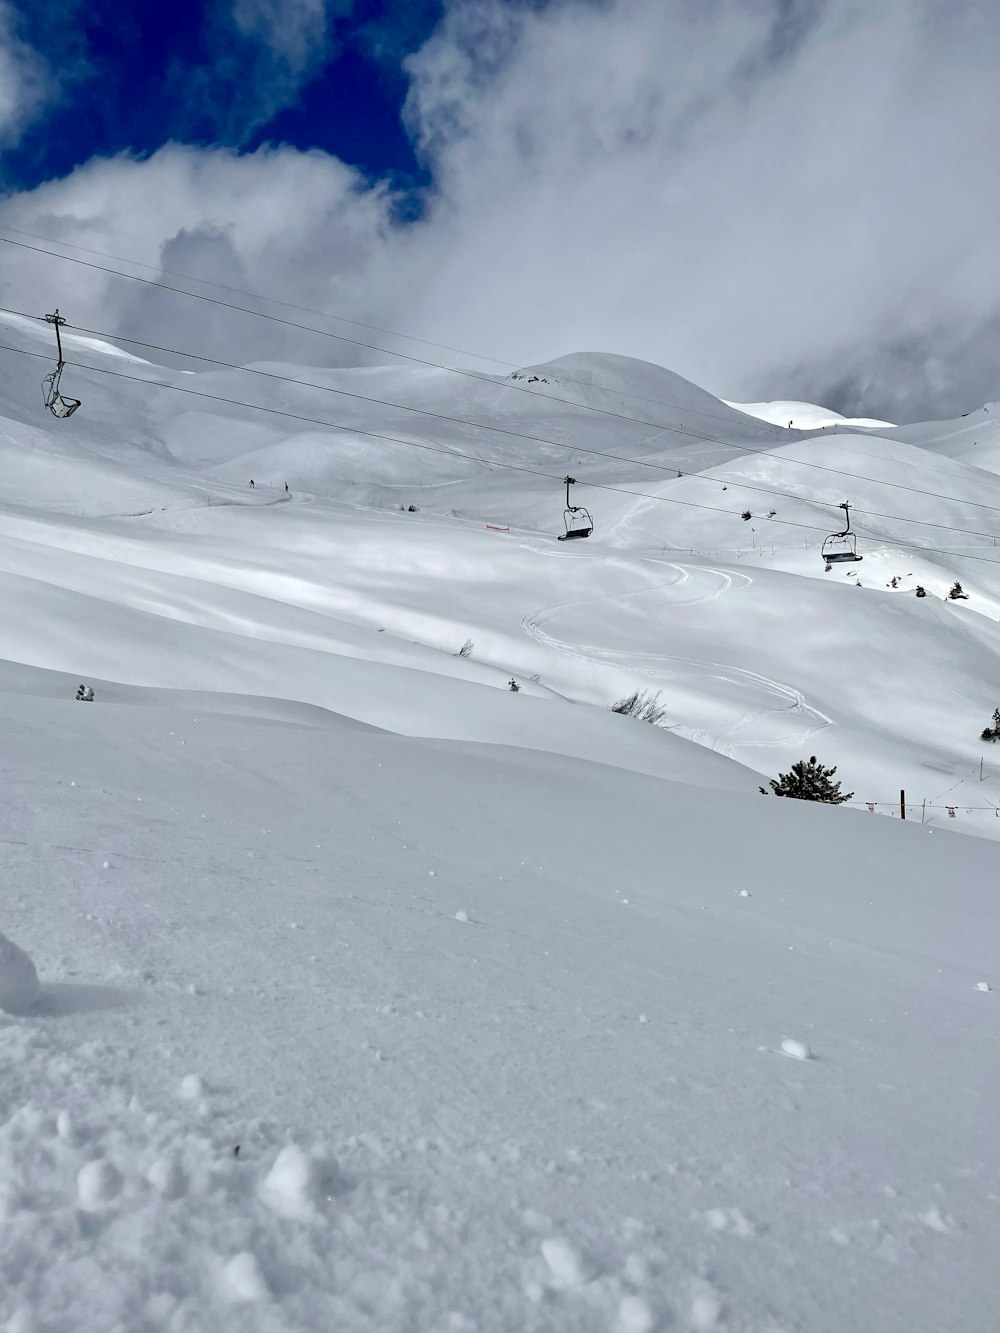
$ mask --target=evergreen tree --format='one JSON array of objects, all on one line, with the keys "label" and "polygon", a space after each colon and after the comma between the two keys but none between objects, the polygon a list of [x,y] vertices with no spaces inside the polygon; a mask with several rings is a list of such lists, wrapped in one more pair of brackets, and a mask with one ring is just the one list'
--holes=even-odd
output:
[{"label": "evergreen tree", "polygon": [[816,757],[812,756],[807,760],[794,763],[789,773],[779,773],[778,778],[769,780],[772,792],[777,796],[835,804],[840,804],[853,799],[854,792],[842,794],[840,790],[841,783],[832,781],[837,767],[827,768],[819,763]]}]

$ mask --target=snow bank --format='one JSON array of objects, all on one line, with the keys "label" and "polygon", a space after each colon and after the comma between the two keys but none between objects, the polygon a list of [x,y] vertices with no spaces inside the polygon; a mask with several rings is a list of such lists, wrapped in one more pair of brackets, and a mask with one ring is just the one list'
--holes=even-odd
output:
[{"label": "snow bank", "polygon": [[36,969],[30,956],[0,933],[0,1009],[13,1014],[22,1014],[27,1012],[37,1000],[40,990]]}]

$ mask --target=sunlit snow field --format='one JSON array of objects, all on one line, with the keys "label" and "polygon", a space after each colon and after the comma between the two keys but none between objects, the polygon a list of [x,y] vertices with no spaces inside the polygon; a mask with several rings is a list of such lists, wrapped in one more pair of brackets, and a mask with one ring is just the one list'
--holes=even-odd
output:
[{"label": "sunlit snow field", "polygon": [[[509,383],[413,368],[181,372],[68,332],[65,386],[84,406],[62,423],[40,409],[41,358],[0,352],[1,932],[35,963],[0,953],[0,1222],[0,1320],[12,1333],[123,1330],[332,1330],[824,1333],[996,1328],[998,1220],[996,982],[1000,768],[979,735],[1000,702],[1000,436],[995,405],[956,421],[911,427],[845,422],[802,403],[730,406],[656,366],[598,354],[563,358]],[[853,803],[840,809],[761,797],[757,788],[810,753],[836,768]],[[861,562],[826,569],[819,550],[850,500]],[[589,540],[559,543],[566,472],[595,523]],[[668,725],[654,728],[609,711],[635,688],[659,693]],[[5,345],[43,354],[50,331],[17,320],[1,330]],[[246,412],[227,397],[310,419]]]}]

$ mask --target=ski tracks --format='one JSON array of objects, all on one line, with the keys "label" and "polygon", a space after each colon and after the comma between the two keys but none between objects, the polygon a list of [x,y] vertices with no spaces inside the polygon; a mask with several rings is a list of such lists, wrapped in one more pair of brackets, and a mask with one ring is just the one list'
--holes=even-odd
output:
[{"label": "ski tracks", "polygon": [[[579,661],[625,667],[636,673],[657,680],[681,679],[714,680],[752,694],[764,694],[775,701],[772,707],[752,707],[734,717],[720,732],[717,726],[680,726],[673,729],[695,741],[728,754],[738,745],[777,747],[801,740],[832,724],[832,719],[806,702],[802,693],[793,686],[754,671],[730,664],[659,653],[628,651],[562,640],[544,628],[547,623],[570,611],[620,602],[675,588],[681,595],[670,598],[673,607],[696,606],[728,594],[737,578],[743,587],[753,582],[749,575],[702,566],[692,567],[674,562],[666,562],[675,572],[676,578],[626,593],[567,603],[539,611],[522,619],[522,629],[538,643],[566,657]],[[704,589],[697,575],[711,575],[716,584]],[[763,739],[752,734],[758,726],[766,733]],[[718,711],[721,700],[712,700],[713,711]],[[776,723],[785,723],[775,735]]]}]

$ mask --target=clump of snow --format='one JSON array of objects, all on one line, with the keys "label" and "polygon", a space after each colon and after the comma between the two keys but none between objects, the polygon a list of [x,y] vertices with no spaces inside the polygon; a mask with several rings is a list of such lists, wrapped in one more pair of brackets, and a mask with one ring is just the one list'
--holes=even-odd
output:
[{"label": "clump of snow", "polygon": [[260,1187],[261,1199],[279,1215],[305,1220],[314,1216],[321,1178],[329,1178],[336,1169],[331,1162],[320,1162],[315,1156],[307,1155],[299,1145],[292,1143],[282,1148]]},{"label": "clump of snow", "polygon": [[707,1333],[717,1327],[722,1310],[721,1300],[715,1290],[706,1281],[697,1281],[692,1292],[689,1320],[692,1328],[702,1333]]},{"label": "clump of snow", "polygon": [[790,1058],[801,1060],[810,1060],[812,1056],[810,1049],[806,1044],[795,1039],[787,1038],[781,1042],[781,1052]]},{"label": "clump of snow", "polygon": [[185,1191],[186,1182],[183,1171],[178,1162],[172,1157],[162,1157],[154,1161],[147,1174],[147,1179],[160,1194],[166,1198],[179,1198]]},{"label": "clump of snow", "polygon": [[36,969],[29,955],[0,933],[0,1009],[13,1014],[22,1014],[27,1012],[38,998],[40,990]]},{"label": "clump of snow", "polygon": [[982,992],[989,992],[991,988],[989,983],[985,981],[980,981],[976,983],[976,985],[978,990]]},{"label": "clump of snow", "polygon": [[650,1333],[654,1325],[654,1318],[649,1306],[642,1297],[635,1295],[627,1295],[621,1300],[614,1333]]},{"label": "clump of snow", "polygon": [[935,1205],[919,1214],[919,1220],[930,1229],[943,1234],[947,1234],[955,1229],[954,1219],[941,1213],[940,1209]]},{"label": "clump of snow", "polygon": [[118,1194],[122,1187],[123,1179],[121,1174],[111,1161],[105,1158],[100,1158],[86,1164],[80,1171],[77,1178],[77,1191],[79,1204],[85,1211],[92,1212],[99,1211],[108,1205]]},{"label": "clump of snow", "polygon": [[243,1251],[234,1256],[225,1266],[225,1277],[229,1296],[234,1300],[248,1302],[258,1302],[267,1298],[268,1288],[255,1256],[250,1251]]},{"label": "clump of snow", "polygon": [[182,1080],[179,1089],[179,1096],[184,1100],[194,1101],[200,1099],[204,1094],[204,1085],[200,1076],[196,1074],[188,1074]]},{"label": "clump of snow", "polygon": [[461,909],[455,913],[455,919],[460,922],[466,923],[470,923],[470,916],[467,910]]},{"label": "clump of snow", "polygon": [[564,1237],[551,1237],[542,1242],[541,1247],[542,1254],[551,1272],[553,1285],[561,1289],[569,1289],[582,1286],[587,1282],[588,1276],[582,1256],[576,1248]]}]

